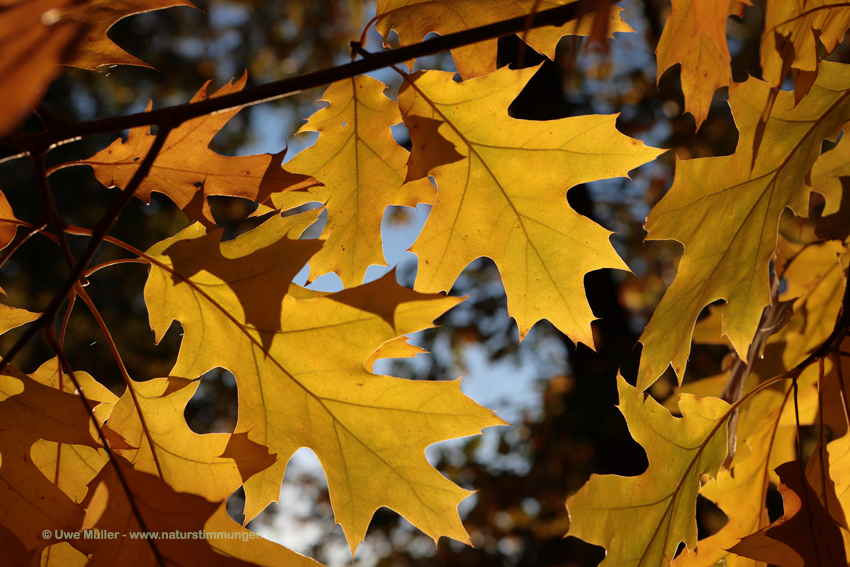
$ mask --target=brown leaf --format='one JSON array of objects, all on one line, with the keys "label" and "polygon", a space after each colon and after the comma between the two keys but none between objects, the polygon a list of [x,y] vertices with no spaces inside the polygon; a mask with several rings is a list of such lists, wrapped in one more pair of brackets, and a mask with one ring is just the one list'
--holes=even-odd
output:
[{"label": "brown leaf", "polygon": [[[164,565],[186,567],[198,565],[229,567],[253,565],[237,557],[244,556],[257,556],[253,540],[242,533],[248,531],[233,522],[223,522],[219,517],[215,531],[207,528],[207,522],[218,517],[222,503],[212,502],[196,495],[177,492],[159,477],[136,470],[122,457],[114,456],[115,464],[120,467],[124,480],[132,493],[138,516],[132,507],[114,466],[106,466],[91,483],[93,488],[84,504],[88,511],[84,527],[105,534],[117,534],[113,539],[91,537],[72,540],[75,547],[92,556],[86,567],[114,566],[131,567],[147,567],[157,563],[149,541],[138,536],[146,531],[157,535],[155,543]],[[293,567],[315,565],[313,561],[272,543],[276,555]],[[222,539],[238,540],[240,545],[225,556],[216,551]]]},{"label": "brown leaf", "polygon": [[824,508],[815,492],[804,476],[802,464],[798,461],[789,461],[776,469],[782,482],[779,487],[785,509],[784,515],[771,525],[747,537],[729,550],[734,553],[783,567],[817,566],[824,567],[837,566],[846,567],[847,561],[840,527]]},{"label": "brown leaf", "polygon": [[63,63],[67,65],[95,71],[99,66],[123,64],[152,68],[151,66],[126,52],[107,37],[107,31],[120,20],[131,15],[178,6],[195,7],[189,0],[111,0],[107,2],[90,0],[71,3],[53,13],[54,18],[60,22],[73,22],[85,30]]},{"label": "brown leaf", "polygon": [[88,414],[77,396],[43,385],[8,366],[0,376],[0,504],[0,523],[13,533],[29,552],[42,548],[51,543],[42,537],[42,532],[56,530],[75,531],[83,520],[83,510],[41,473],[30,457],[31,448],[40,439],[91,447],[98,447],[90,432]]},{"label": "brown leaf", "polygon": [[0,74],[3,78],[0,88],[0,137],[13,130],[42,97],[45,89],[60,72],[60,65],[83,30],[79,25],[72,23],[64,25],[50,25],[51,19],[46,16],[52,12],[69,4],[70,0],[23,0],[4,4],[0,16]]}]

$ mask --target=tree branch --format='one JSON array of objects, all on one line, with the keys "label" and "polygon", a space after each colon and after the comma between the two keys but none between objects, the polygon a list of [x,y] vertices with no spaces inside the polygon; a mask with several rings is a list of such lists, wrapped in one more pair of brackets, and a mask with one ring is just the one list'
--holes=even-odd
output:
[{"label": "tree branch", "polygon": [[561,26],[580,15],[579,1],[563,6],[443,36],[398,49],[373,54],[369,58],[304,75],[250,88],[237,93],[208,99],[197,103],[179,105],[141,113],[80,123],[62,123],[48,132],[18,133],[8,136],[0,146],[0,162],[36,151],[41,151],[88,136],[150,125],[177,127],[184,122],[201,116],[278,99],[306,90],[380,69],[413,59],[436,54],[467,45],[545,26]]}]

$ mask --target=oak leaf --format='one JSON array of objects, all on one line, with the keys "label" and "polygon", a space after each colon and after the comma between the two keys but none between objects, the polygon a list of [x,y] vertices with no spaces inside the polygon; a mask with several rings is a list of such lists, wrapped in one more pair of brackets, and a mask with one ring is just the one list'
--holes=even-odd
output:
[{"label": "oak leaf", "polygon": [[[762,76],[771,86],[778,88],[786,77],[789,68],[795,69],[795,88],[797,97],[806,94],[817,73],[820,58],[830,54],[842,42],[850,24],[850,6],[840,0],[804,0],[792,2],[771,0],[766,3],[765,23],[760,49]],[[820,44],[825,48],[822,56],[819,50]]]},{"label": "oak leaf", "polygon": [[[81,502],[87,493],[89,483],[109,460],[103,449],[85,445],[61,443],[41,438],[30,449],[30,458],[43,474],[75,502]],[[87,373],[76,370],[74,375],[88,401],[94,403],[93,411],[102,423],[109,415],[118,398],[109,390]],[[30,377],[41,384],[69,394],[76,394],[77,390],[69,376],[60,371],[59,358],[55,357],[40,366]],[[97,438],[97,431],[93,427],[89,429],[93,438]]]},{"label": "oak leaf", "polygon": [[111,0],[107,2],[87,0],[68,3],[49,14],[51,19],[65,24],[71,21],[84,29],[84,33],[73,45],[73,49],[62,62],[67,65],[92,70],[105,65],[131,65],[152,68],[151,66],[126,52],[107,37],[107,31],[120,20],[131,15],[178,6],[195,7],[189,0]]},{"label": "oak leaf", "polygon": [[[673,562],[673,567],[708,567],[720,564],[726,567],[756,567],[756,562],[751,559],[734,555],[727,550],[744,537],[769,524],[764,498],[770,482],[769,470],[776,434],[780,428],[779,423],[780,409],[775,407],[770,414],[761,420],[761,427],[746,439],[746,448],[739,448],[735,455],[731,470],[721,469],[716,478],[710,479],[700,488],[700,494],[718,506],[728,516],[728,521],[722,529],[713,535],[699,540],[695,550],[686,547]],[[773,390],[761,393],[777,394]],[[739,435],[743,429],[739,420]]]},{"label": "oak leaf", "polygon": [[784,209],[789,207],[799,216],[806,216],[811,189],[806,180],[825,139],[836,136],[850,115],[850,81],[842,65],[823,62],[819,76],[810,93],[799,105],[795,105],[793,93],[779,92],[766,128],[758,158],[752,163],[752,142],[762,105],[770,90],[770,86],[756,79],[730,87],[730,105],[740,132],[740,138],[736,152],[730,156],[677,161],[676,176],[672,187],[647,218],[646,229],[650,240],[676,239],[686,247],[676,278],[662,298],[640,340],[644,344],[637,386],[641,391],[650,386],[670,363],[681,381],[688,355],[694,325],[702,308],[718,299],[726,299],[722,328],[739,355],[744,358],[756,331],[764,306],[769,303],[768,267],[777,245],[778,222]]},{"label": "oak leaf", "polygon": [[251,476],[274,463],[275,459],[265,448],[250,441],[245,433],[234,435],[220,433],[200,435],[191,431],[183,416],[186,406],[200,385],[200,381],[188,382],[184,379],[171,377],[139,382],[132,381],[130,387],[115,405],[105,429],[120,436],[126,445],[121,454],[139,470],[160,476],[177,492],[196,494],[214,502],[224,501]]},{"label": "oak leaf", "polygon": [[726,21],[730,13],[737,13],[742,6],[737,0],[672,0],[672,11],[665,24],[657,49],[658,80],[667,69],[677,63],[681,63],[681,82],[685,103],[685,110],[693,115],[698,130],[707,117],[715,89],[730,85],[732,78],[730,64],[731,59],[726,38]]},{"label": "oak leaf", "polygon": [[42,532],[55,530],[76,531],[83,520],[83,510],[42,473],[30,457],[31,448],[41,439],[66,444],[96,448],[100,446],[91,435],[89,416],[79,397],[42,384],[7,365],[0,377],[0,523],[14,534],[29,553],[42,548],[52,543],[41,536]]},{"label": "oak leaf", "polygon": [[[136,470],[120,456],[114,456],[112,464],[103,468],[92,482],[93,489],[83,504],[87,511],[82,530],[97,530],[101,533],[119,533],[115,538],[84,538],[72,541],[76,548],[91,556],[87,567],[114,566],[143,567],[160,564],[188,567],[200,564],[221,567],[245,567],[255,564],[241,559],[242,552],[249,556],[256,555],[255,541],[243,536],[246,530],[233,522],[225,523],[220,516],[224,502],[211,502],[197,495],[178,492],[157,476]],[[281,560],[279,564],[307,567],[319,567],[316,562],[279,546],[272,544]],[[145,532],[154,533],[158,536],[153,542],[162,561],[158,561],[149,540],[138,536]],[[239,547],[219,545],[219,539],[239,539]],[[217,529],[207,529],[207,522],[215,521]],[[133,501],[132,506],[124,486],[129,488]],[[115,467],[120,467],[123,479],[119,480]],[[201,530],[207,531],[206,537],[197,537]]]},{"label": "oak leaf", "polygon": [[[580,0],[515,0],[494,5],[474,0],[378,0],[376,29],[382,34],[386,46],[390,31],[396,31],[401,46],[421,41],[428,33],[433,32],[443,35],[530,14],[533,10],[542,11]],[[595,13],[587,13],[578,19],[571,21],[560,27],[550,26],[529,30],[524,34],[518,34],[533,49],[554,61],[557,42],[565,35],[589,36],[593,31]],[[459,74],[466,79],[486,75],[496,70],[497,40],[491,39],[451,50]],[[610,38],[613,32],[634,32],[620,17],[621,8],[610,7],[607,31]]]},{"label": "oak leaf", "polygon": [[840,526],[824,508],[805,476],[802,465],[799,461],[791,461],[776,468],[781,480],[779,489],[784,505],[784,515],[771,525],[747,537],[729,550],[734,553],[783,567],[802,567],[806,565],[815,565],[823,567],[839,566],[845,567],[847,563]]},{"label": "oak leaf", "polygon": [[27,310],[0,304],[0,334],[30,322],[34,321],[39,318],[41,314],[28,311]]},{"label": "oak leaf", "polygon": [[424,292],[447,291],[467,264],[484,255],[493,259],[501,272],[508,300],[509,313],[517,322],[521,339],[538,320],[547,319],[574,341],[594,346],[590,324],[594,317],[584,295],[584,277],[588,272],[605,268],[628,269],[609,243],[610,232],[571,209],[566,200],[566,190],[584,182],[622,176],[663,152],[619,133],[615,126],[616,116],[582,116],[549,121],[527,121],[510,118],[507,108],[538,69],[531,68],[514,71],[504,68],[484,77],[456,83],[450,73],[431,71],[412,74],[400,88],[399,103],[413,143],[408,176],[409,180],[434,175],[439,191],[430,216],[411,251],[419,257],[415,289]]},{"label": "oak leaf", "polygon": [[607,554],[600,566],[649,566],[670,565],[681,541],[693,550],[698,542],[695,510],[701,475],[706,474],[716,478],[726,453],[726,420],[729,415],[729,405],[717,398],[700,398],[687,394],[680,395],[679,405],[683,418],[675,418],[652,398],[627,384],[622,377],[618,376],[619,408],[625,417],[633,438],[645,448],[649,464],[647,470],[639,476],[594,475],[578,492],[566,500],[571,523],[568,534],[606,548]]},{"label": "oak leaf", "polygon": [[153,265],[145,291],[152,326],[159,340],[176,318],[185,330],[173,377],[195,378],[218,366],[233,372],[240,392],[240,412],[235,432],[267,447],[277,455],[277,463],[246,481],[246,519],[250,520],[277,498],[286,463],[298,448],[308,447],[316,453],[327,475],[330,497],[337,521],[342,526],[353,552],[362,539],[373,513],[382,505],[395,510],[435,539],[443,535],[468,542],[456,508],[469,492],[454,485],[425,461],[424,448],[441,440],[479,433],[481,428],[504,423],[460,393],[459,382],[420,382],[370,374],[364,363],[378,347],[403,335],[430,327],[434,319],[461,299],[422,295],[397,285],[393,273],[371,284],[329,295],[296,288],[283,295],[301,266],[318,248],[316,241],[292,241],[287,235],[297,235],[316,217],[316,211],[295,217],[274,217],[233,241],[219,243],[220,232],[205,235],[197,224],[148,250]]},{"label": "oak leaf", "polygon": [[[164,193],[191,219],[202,223],[210,229],[216,226],[209,207],[207,196],[222,195],[245,198],[257,202],[265,202],[272,192],[280,191],[289,186],[310,183],[308,178],[286,172],[280,167],[285,153],[234,157],[222,156],[207,148],[213,137],[240,109],[234,109],[189,120],[170,132],[148,175],[136,190],[135,195],[149,204],[152,192]],[[105,186],[126,187],[155,140],[148,126],[130,129],[127,140],[117,139],[110,146],[88,159],[68,165],[90,165],[99,181]],[[247,73],[237,81],[227,83],[211,96],[216,97],[241,91],[247,80]],[[193,103],[207,99],[207,82],[189,102]]]},{"label": "oak leaf", "polygon": [[[850,143],[846,134],[833,149],[821,155],[812,168],[812,185],[814,190],[822,194],[827,199],[815,232],[816,236],[826,239],[846,240],[850,234]],[[848,129],[845,124],[845,133]]]},{"label": "oak leaf", "polygon": [[319,141],[294,157],[286,166],[290,172],[316,178],[325,188],[328,222],[322,235],[323,247],[310,261],[311,279],[330,272],[337,273],[346,288],[361,284],[370,264],[385,266],[380,235],[384,211],[389,204],[414,207],[419,203],[432,203],[435,195],[434,188],[426,178],[405,183],[408,152],[394,141],[390,127],[401,122],[398,106],[382,94],[387,85],[367,76],[359,76],[330,85],[321,100],[329,103],[328,107],[317,111],[298,132],[312,131],[320,133]]}]

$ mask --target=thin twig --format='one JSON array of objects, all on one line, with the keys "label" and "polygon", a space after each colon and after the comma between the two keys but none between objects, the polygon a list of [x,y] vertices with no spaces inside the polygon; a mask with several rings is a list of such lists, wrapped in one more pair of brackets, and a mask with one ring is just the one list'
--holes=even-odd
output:
[{"label": "thin twig", "polygon": [[843,376],[843,370],[841,364],[841,359],[838,353],[834,353],[834,363],[838,378],[838,383],[842,398],[842,404],[844,411],[845,419],[848,431],[850,434],[850,399],[848,399],[848,395]]},{"label": "thin twig", "polygon": [[139,258],[122,258],[104,262],[86,270],[83,274],[84,277],[88,277],[100,270],[104,268],[119,264],[133,263],[138,264],[149,264],[146,260]]},{"label": "thin twig", "polygon": [[134,175],[127,186],[109,209],[101,218],[92,230],[92,237],[88,245],[74,265],[70,273],[43,312],[41,317],[29,325],[0,361],[0,371],[8,364],[35,335],[44,326],[50,327],[54,317],[79,278],[95,254],[101,242],[111,229],[118,217],[130,201],[139,185],[147,175],[156,157],[163,146],[168,134],[171,130],[170,127],[161,127],[150,149]]},{"label": "thin twig", "polygon": [[121,374],[130,393],[137,412],[141,422],[142,427],[150,445],[151,454],[160,477],[165,481],[165,476],[158,458],[155,444],[152,437],[131,378],[127,370],[122,358],[105,322],[93,302],[83,288],[77,283],[76,292],[85,303],[96,320],[101,330],[104,334],[113,356],[119,367]]},{"label": "thin twig", "polygon": [[39,190],[42,212],[42,218],[46,217],[50,219],[55,227],[57,232],[57,240],[67,263],[70,269],[74,269],[75,261],[64,231],[68,224],[62,218],[55,205],[49,185],[49,181],[45,166],[45,158],[44,153],[38,153],[33,153],[31,157],[35,171],[36,183]]}]

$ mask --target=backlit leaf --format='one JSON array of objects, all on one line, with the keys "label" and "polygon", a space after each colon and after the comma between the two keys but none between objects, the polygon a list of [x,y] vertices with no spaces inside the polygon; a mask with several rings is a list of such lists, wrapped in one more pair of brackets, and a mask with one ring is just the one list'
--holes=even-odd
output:
[{"label": "backlit leaf", "polygon": [[[246,530],[233,522],[227,523],[218,518],[216,532],[199,535],[223,504],[209,501],[196,495],[177,492],[157,476],[136,470],[120,456],[115,458],[115,465],[120,467],[126,484],[130,489],[134,502],[132,507],[114,466],[106,466],[92,483],[97,489],[92,491],[84,505],[90,512],[95,509],[103,511],[87,521],[86,528],[108,533],[128,534],[124,537],[71,540],[75,547],[92,556],[86,567],[115,566],[146,567],[157,564],[157,559],[148,541],[137,535],[146,532],[155,532],[158,537],[154,543],[165,564],[186,567],[199,564],[221,567],[254,565],[239,558],[240,552],[229,555],[220,554],[216,548],[218,539],[239,539],[240,548],[246,548],[246,555],[256,554],[252,541],[241,536]],[[287,565],[302,567],[318,567],[314,561],[279,546],[274,546],[280,559]],[[144,523],[140,523],[136,511]],[[175,533],[178,537],[167,537]]]},{"label": "backlit leaf", "polygon": [[330,106],[317,112],[298,132],[313,131],[321,133],[316,144],[300,153],[287,163],[287,169],[294,173],[314,177],[326,187],[326,205],[330,217],[323,233],[324,246],[310,261],[312,279],[329,272],[337,273],[346,288],[362,283],[368,265],[385,265],[380,235],[384,209],[391,204],[415,207],[418,203],[432,203],[435,195],[433,187],[427,179],[405,182],[408,153],[393,140],[390,126],[401,122],[398,106],[382,94],[386,85],[365,75],[333,84],[324,94],[322,100],[329,102]]},{"label": "backlit leaf", "polygon": [[30,458],[30,449],[41,439],[66,444],[99,447],[90,432],[89,417],[79,397],[44,385],[8,366],[0,376],[0,523],[13,533],[29,553],[55,542],[42,538],[42,532],[48,530],[76,531],[83,518],[83,510],[41,472]]},{"label": "backlit leaf", "polygon": [[[799,72],[817,73],[820,56],[818,50],[820,42],[825,48],[825,54],[829,54],[842,42],[850,24],[850,6],[841,0],[803,0],[790,2],[778,0],[771,0],[766,3],[765,28],[761,38],[760,53],[764,79],[774,87],[779,87],[785,78],[783,71],[787,65]],[[782,49],[785,42],[790,42],[791,49]]]},{"label": "backlit leaf", "polygon": [[0,74],[3,78],[0,88],[0,100],[4,101],[0,109],[0,138],[15,128],[43,97],[45,89],[60,72],[60,65],[83,32],[83,27],[73,23],[57,24],[53,15],[59,9],[71,4],[71,0],[20,0],[16,2],[4,2],[0,11]]},{"label": "backlit leaf", "polygon": [[672,562],[680,541],[693,550],[698,542],[695,512],[697,495],[700,489],[700,475],[706,474],[716,478],[726,453],[726,419],[729,414],[729,405],[716,398],[700,398],[682,393],[679,403],[683,418],[675,418],[652,398],[628,385],[622,377],[618,377],[619,403],[618,407],[625,417],[633,438],[645,448],[650,465],[641,476],[592,475],[586,485],[566,501],[571,523],[569,534],[607,549],[607,556],[600,566],[665,566]]},{"label": "backlit leaf", "polygon": [[111,0],[107,2],[92,0],[73,2],[55,10],[51,15],[52,19],[62,22],[76,22],[85,30],[81,38],[74,44],[74,48],[63,61],[64,64],[85,69],[96,70],[99,66],[120,64],[150,67],[150,65],[131,55],[122,49],[107,37],[107,31],[118,21],[130,15],[179,6],[195,7],[189,0]]},{"label": "backlit leaf", "polygon": [[200,381],[189,382],[179,378],[158,378],[144,382],[132,382],[135,396],[128,390],[116,404],[106,427],[121,436],[126,443],[135,449],[123,449],[122,456],[130,461],[136,469],[162,477],[175,491],[196,494],[214,502],[224,501],[250,476],[274,463],[275,459],[265,448],[250,441],[246,435],[214,434],[199,435],[190,430],[183,416],[187,404],[198,388]]},{"label": "backlit leaf", "polygon": [[730,156],[677,161],[676,176],[672,187],[647,218],[646,229],[650,240],[675,239],[686,247],[676,278],[663,297],[640,340],[644,344],[637,387],[642,390],[650,386],[671,363],[680,380],[684,372],[694,325],[702,308],[718,299],[726,299],[722,328],[740,356],[745,358],[765,305],[769,303],[768,266],[777,244],[777,226],[783,210],[789,206],[799,217],[807,214],[810,189],[806,179],[820,152],[822,140],[837,135],[850,113],[850,78],[842,65],[825,62],[810,94],[797,106],[792,93],[780,92],[766,127],[759,155],[752,169],[752,139],[769,86],[754,78],[730,88],[730,103],[740,134],[737,151]]},{"label": "backlit leaf", "polygon": [[[716,534],[700,540],[695,550],[685,548],[673,563],[673,567],[711,567],[719,563],[727,567],[757,567],[754,560],[738,556],[727,551],[742,538],[768,525],[769,521],[764,499],[770,480],[769,472],[774,439],[779,427],[780,408],[775,408],[771,414],[762,420],[760,429],[746,440],[746,450],[739,446],[731,470],[720,470],[716,479],[709,479],[700,490],[700,494],[719,506],[728,517],[728,523]],[[775,394],[772,390],[763,393]]]},{"label": "backlit leaf", "polygon": [[509,313],[517,322],[521,339],[539,319],[547,319],[574,341],[593,347],[590,323],[594,318],[584,293],[584,277],[588,272],[605,268],[628,269],[608,241],[611,233],[573,210],[566,201],[566,190],[579,184],[603,178],[626,177],[628,172],[663,152],[619,133],[615,126],[616,116],[582,116],[550,121],[513,120],[506,109],[536,72],[536,67],[515,71],[503,68],[485,77],[456,83],[450,73],[431,71],[413,74],[400,88],[399,103],[413,142],[408,179],[434,175],[439,192],[427,223],[411,250],[420,260],[414,289],[424,292],[448,291],[465,266],[482,255],[493,259],[500,270],[507,295]]},{"label": "backlit leaf", "polygon": [[732,78],[730,64],[731,59],[726,38],[726,21],[731,11],[740,7],[740,3],[735,0],[673,0],[671,13],[666,22],[657,48],[658,74],[659,81],[664,71],[677,63],[681,63],[681,81],[685,102],[685,110],[693,115],[698,130],[707,117],[715,89],[730,85]]},{"label": "backlit leaf", "polygon": [[258,228],[232,241],[220,243],[220,232],[205,235],[198,224],[153,247],[148,253],[154,261],[145,292],[153,330],[160,339],[175,318],[185,328],[180,352],[171,376],[194,378],[217,366],[232,371],[239,387],[239,418],[235,432],[269,448],[279,459],[273,466],[251,477],[246,484],[246,518],[250,520],[278,497],[285,466],[292,454],[303,446],[315,451],[327,475],[331,504],[353,551],[362,539],[372,515],[381,505],[394,509],[434,539],[444,535],[467,542],[456,507],[470,493],[453,484],[427,463],[423,449],[437,441],[478,433],[484,427],[504,423],[460,393],[459,382],[411,381],[370,374],[363,365],[372,352],[397,337],[430,327],[434,319],[461,299],[419,294],[396,284],[393,273],[371,284],[329,295],[295,288],[297,297],[283,294],[302,264],[317,250],[316,241],[291,241],[286,234],[299,234],[317,213],[287,218],[273,217]]}]

